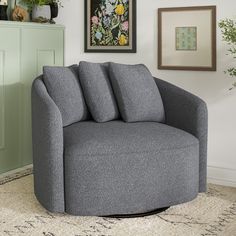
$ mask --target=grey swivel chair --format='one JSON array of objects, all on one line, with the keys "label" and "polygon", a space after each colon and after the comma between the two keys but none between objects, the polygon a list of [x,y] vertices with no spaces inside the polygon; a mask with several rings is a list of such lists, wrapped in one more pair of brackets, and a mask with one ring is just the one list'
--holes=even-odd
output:
[{"label": "grey swivel chair", "polygon": [[206,104],[199,98],[165,81],[155,78],[155,82],[159,89],[165,110],[165,123],[151,122],[143,122],[127,123],[119,119],[103,123],[97,123],[89,116],[80,122],[75,122],[66,126],[63,123],[61,112],[53,99],[49,94],[49,90],[41,76],[34,81],[32,87],[32,115],[34,180],[35,194],[39,202],[48,210],[54,212],[65,212],[75,215],[94,215],[98,216],[117,215],[129,215],[150,212],[156,209],[164,208],[189,201],[195,198],[199,192],[206,192],[207,135],[207,111]]}]

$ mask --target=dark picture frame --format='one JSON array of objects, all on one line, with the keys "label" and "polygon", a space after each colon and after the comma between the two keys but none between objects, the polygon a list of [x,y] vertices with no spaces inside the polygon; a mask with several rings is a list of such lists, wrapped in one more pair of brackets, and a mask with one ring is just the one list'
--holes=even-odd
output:
[{"label": "dark picture frame", "polygon": [[84,51],[92,53],[136,53],[136,0],[130,0],[120,1],[118,5],[116,0],[84,0],[85,11],[84,18],[85,22],[84,35]]},{"label": "dark picture frame", "polygon": [[[158,8],[158,69],[167,70],[182,70],[205,71],[216,71],[216,6],[196,6],[192,7],[185,7],[163,8]],[[183,28],[183,36],[177,35],[177,28]],[[191,36],[191,28],[193,28],[197,26],[197,33]],[[176,39],[182,40],[178,50],[176,45],[179,44]],[[197,49],[193,48],[194,41]],[[190,37],[197,37],[196,40]],[[188,33],[188,27],[189,29],[189,36]]]}]

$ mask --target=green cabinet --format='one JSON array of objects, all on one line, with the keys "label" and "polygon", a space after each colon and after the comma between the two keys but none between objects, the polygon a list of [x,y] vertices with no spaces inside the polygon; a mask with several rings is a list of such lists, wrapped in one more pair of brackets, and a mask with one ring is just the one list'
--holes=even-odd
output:
[{"label": "green cabinet", "polygon": [[64,27],[59,25],[47,25],[32,23],[23,23],[0,21],[0,173],[24,166],[28,164],[32,163],[31,119],[31,85],[34,78],[42,73],[42,66],[47,65],[64,65]]}]

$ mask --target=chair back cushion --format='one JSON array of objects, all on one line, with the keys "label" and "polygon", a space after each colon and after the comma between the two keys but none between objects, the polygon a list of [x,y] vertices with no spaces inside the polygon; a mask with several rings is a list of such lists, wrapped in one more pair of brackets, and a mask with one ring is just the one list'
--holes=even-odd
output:
[{"label": "chair back cushion", "polygon": [[43,66],[43,80],[49,94],[55,103],[58,107],[60,111],[62,116],[63,126],[66,126],[76,122],[88,119],[89,115],[87,107],[84,100],[81,88],[79,82],[78,77],[75,72],[77,65],[72,66],[68,67]]},{"label": "chair back cushion", "polygon": [[93,63],[81,61],[79,65],[79,77],[81,85],[85,98],[87,104],[91,115],[96,122],[105,122],[117,119],[119,116],[119,114],[115,98],[112,89],[109,79],[108,63]]},{"label": "chair back cushion", "polygon": [[122,118],[127,122],[149,121],[164,122],[165,118],[164,108],[163,106],[162,99],[157,86],[150,72],[145,65],[140,64],[138,65],[126,65],[114,63],[110,63],[109,70],[111,83],[118,103],[118,105]]}]

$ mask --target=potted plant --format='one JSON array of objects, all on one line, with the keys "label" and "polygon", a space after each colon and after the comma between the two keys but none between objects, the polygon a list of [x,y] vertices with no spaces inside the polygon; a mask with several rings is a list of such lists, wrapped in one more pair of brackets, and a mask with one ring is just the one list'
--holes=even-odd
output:
[{"label": "potted plant", "polygon": [[51,0],[49,4],[51,9],[51,21],[54,17],[55,19],[58,15],[58,11],[59,7],[63,7],[61,0]]},{"label": "potted plant", "polygon": [[32,15],[32,21],[46,22],[50,22],[52,19],[53,18],[57,17],[58,13],[58,5],[61,6],[62,6],[61,1],[59,0],[21,0],[22,3],[27,6]]},{"label": "potted plant", "polygon": [[[228,50],[229,54],[227,55],[231,55],[235,61],[236,62],[236,20],[228,19],[224,19],[219,22],[219,26],[221,29],[223,40],[229,45],[229,49]],[[235,63],[235,66],[233,66],[229,68],[224,72],[227,73],[232,77],[236,77],[236,65]],[[236,87],[236,82],[235,83],[234,81],[233,86]]]},{"label": "potted plant", "polygon": [[51,13],[51,21],[54,17],[55,19],[58,15],[58,5],[60,4],[61,6],[61,3],[59,1],[55,0],[53,1],[48,5],[50,5]]}]

